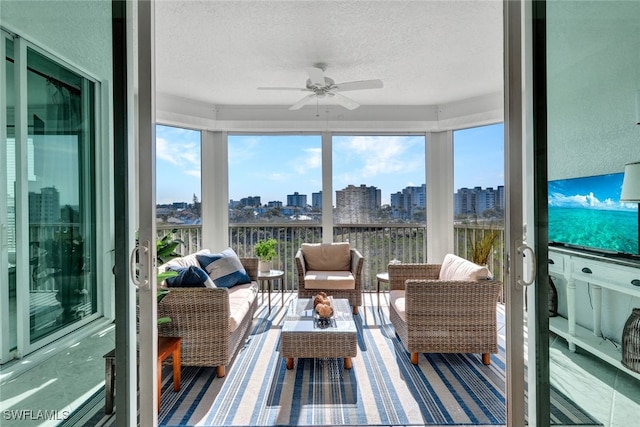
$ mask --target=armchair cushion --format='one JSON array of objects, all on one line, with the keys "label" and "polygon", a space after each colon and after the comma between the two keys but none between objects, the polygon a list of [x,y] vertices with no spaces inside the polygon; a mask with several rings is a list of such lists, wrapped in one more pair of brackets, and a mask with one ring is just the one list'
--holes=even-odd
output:
[{"label": "armchair cushion", "polygon": [[439,276],[439,280],[444,281],[475,281],[490,278],[490,272],[486,267],[480,266],[472,262],[452,254],[447,254],[445,257],[440,270]]},{"label": "armchair cushion", "polygon": [[203,269],[205,269],[209,276],[217,287],[230,288],[239,284],[250,283],[251,279],[244,268],[238,256],[232,248],[228,248],[219,253],[211,254],[199,254],[196,257]]},{"label": "armchair cushion", "polygon": [[310,289],[335,290],[336,289],[355,289],[355,279],[353,275],[350,271],[322,271],[308,270],[304,276],[305,288]]},{"label": "armchair cushion", "polygon": [[404,290],[391,290],[389,293],[389,303],[395,310],[403,322],[406,322],[406,296]]},{"label": "armchair cushion", "polygon": [[198,266],[181,267],[175,266],[169,266],[166,271],[174,271],[178,273],[178,276],[167,278],[166,281],[167,287],[204,287],[215,288],[215,285],[208,275],[207,272]]},{"label": "armchair cushion", "polygon": [[348,242],[341,242],[337,243],[329,243],[315,244],[303,243],[301,247],[307,270],[324,271],[349,271],[351,268],[351,261],[350,246]]}]

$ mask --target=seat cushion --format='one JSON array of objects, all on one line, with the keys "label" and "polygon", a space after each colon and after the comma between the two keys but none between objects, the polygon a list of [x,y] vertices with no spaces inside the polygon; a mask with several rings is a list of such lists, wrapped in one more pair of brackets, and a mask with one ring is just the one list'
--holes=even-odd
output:
[{"label": "seat cushion", "polygon": [[470,261],[452,254],[447,254],[445,257],[440,270],[439,276],[439,280],[444,281],[475,281],[490,278],[490,272],[486,267],[480,266]]},{"label": "seat cushion", "polygon": [[196,257],[201,266],[207,273],[217,287],[230,288],[239,284],[244,284],[252,282],[238,256],[232,248],[228,248],[219,253],[205,254],[199,254]]},{"label": "seat cushion", "polygon": [[395,310],[398,314],[402,321],[406,323],[406,305],[405,290],[391,290],[389,293],[389,303]]},{"label": "seat cushion", "polygon": [[250,283],[240,284],[228,289],[229,295],[230,321],[230,332],[235,331],[240,325],[249,311],[252,303],[256,297],[258,286],[256,282],[252,282]]},{"label": "seat cushion", "polygon": [[350,246],[348,242],[341,242],[337,243],[331,243],[313,244],[303,243],[301,247],[307,270],[326,271],[349,271],[351,267],[351,261]]},{"label": "seat cushion", "polygon": [[319,271],[311,270],[306,272],[304,280],[304,285],[305,289],[320,289],[324,290],[339,289],[355,289],[355,279],[352,273],[348,271]]}]

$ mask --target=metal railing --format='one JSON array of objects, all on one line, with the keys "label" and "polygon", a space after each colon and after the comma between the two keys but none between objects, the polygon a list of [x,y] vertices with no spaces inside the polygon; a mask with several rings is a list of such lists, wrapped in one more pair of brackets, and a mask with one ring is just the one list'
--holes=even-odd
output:
[{"label": "metal railing", "polygon": [[[427,232],[426,226],[421,224],[363,224],[361,225],[334,225],[333,230],[333,241],[347,241],[361,252],[365,260],[363,273],[364,287],[365,291],[376,291],[376,274],[385,271],[389,262],[394,259],[407,263],[426,263]],[[277,256],[274,260],[274,268],[285,271],[283,290],[297,290],[297,274],[294,258],[302,243],[317,243],[322,241],[322,227],[315,224],[281,223],[283,224],[230,224],[229,229],[229,243],[239,256],[254,256],[254,246],[257,241],[273,237],[278,241]],[[170,226],[158,225],[157,230],[159,238],[175,229],[174,237],[178,238],[185,243],[176,250],[183,255],[201,250],[202,234],[200,225],[188,225]],[[468,258],[470,248],[469,244],[475,232],[486,230],[484,226],[469,224],[455,224],[454,229],[454,251],[457,255]],[[497,280],[502,280],[504,241],[503,228],[494,227],[499,233],[487,266]],[[380,288],[386,290],[385,283]]]}]

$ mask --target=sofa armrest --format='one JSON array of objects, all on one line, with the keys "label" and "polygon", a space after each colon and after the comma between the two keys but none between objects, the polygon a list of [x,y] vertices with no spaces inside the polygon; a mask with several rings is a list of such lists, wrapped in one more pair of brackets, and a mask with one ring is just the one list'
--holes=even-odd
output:
[{"label": "sofa armrest", "polygon": [[174,336],[182,338],[182,354],[191,357],[195,354],[205,354],[214,348],[227,347],[230,333],[230,319],[229,296],[226,288],[170,288],[170,291],[158,305],[158,317],[171,317],[171,322],[160,326],[158,332],[160,336]]},{"label": "sofa armrest", "polygon": [[408,280],[438,280],[441,264],[428,264],[422,263],[410,264],[389,264],[388,266],[389,282],[390,290],[405,290],[405,282]]}]

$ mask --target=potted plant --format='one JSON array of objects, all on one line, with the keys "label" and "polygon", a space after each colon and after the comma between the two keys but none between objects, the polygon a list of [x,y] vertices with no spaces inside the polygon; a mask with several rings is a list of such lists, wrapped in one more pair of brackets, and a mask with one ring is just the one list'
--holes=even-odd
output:
[{"label": "potted plant", "polygon": [[491,255],[495,244],[499,236],[499,230],[495,229],[491,223],[486,227],[479,227],[479,224],[476,218],[475,225],[468,237],[471,261],[482,266],[486,266]]},{"label": "potted plant", "polygon": [[259,268],[258,268],[260,272],[269,272],[273,267],[273,260],[277,255],[276,249],[277,245],[277,241],[273,238],[270,238],[266,240],[261,240],[256,243],[254,248],[255,254],[259,259]]}]

